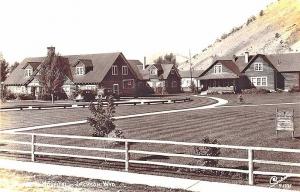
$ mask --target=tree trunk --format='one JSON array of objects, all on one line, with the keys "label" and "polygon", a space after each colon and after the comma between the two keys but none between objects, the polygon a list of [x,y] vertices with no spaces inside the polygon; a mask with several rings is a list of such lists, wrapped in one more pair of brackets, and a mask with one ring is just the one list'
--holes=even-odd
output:
[{"label": "tree trunk", "polygon": [[51,94],[52,105],[54,102],[54,94]]}]

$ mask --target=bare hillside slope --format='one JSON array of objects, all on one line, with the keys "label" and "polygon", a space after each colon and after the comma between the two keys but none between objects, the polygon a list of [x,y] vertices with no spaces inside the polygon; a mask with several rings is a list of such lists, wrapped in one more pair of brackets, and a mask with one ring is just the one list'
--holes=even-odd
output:
[{"label": "bare hillside slope", "polygon": [[[300,52],[300,0],[280,0],[271,4],[267,8],[256,15],[249,18],[247,22],[241,26],[233,28],[231,32],[223,35],[211,45],[194,56],[196,65],[194,65],[195,69],[202,69],[209,65],[215,56],[223,56],[240,55],[247,51],[251,54],[260,53],[268,54],[273,53]],[[185,62],[180,65],[180,69],[188,69],[189,65]]]}]

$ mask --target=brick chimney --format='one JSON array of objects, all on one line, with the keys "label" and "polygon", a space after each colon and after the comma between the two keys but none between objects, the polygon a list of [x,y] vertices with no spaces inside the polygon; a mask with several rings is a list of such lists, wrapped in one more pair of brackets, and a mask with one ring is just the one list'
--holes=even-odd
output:
[{"label": "brick chimney", "polygon": [[245,52],[244,55],[245,59],[245,63],[248,63],[249,61],[249,52]]},{"label": "brick chimney", "polygon": [[47,55],[50,56],[54,55],[55,53],[55,47],[51,46],[52,47],[47,47]]}]

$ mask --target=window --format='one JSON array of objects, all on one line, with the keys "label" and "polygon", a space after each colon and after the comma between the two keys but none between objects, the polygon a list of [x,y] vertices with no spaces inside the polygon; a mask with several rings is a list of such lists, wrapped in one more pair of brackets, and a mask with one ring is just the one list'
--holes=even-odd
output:
[{"label": "window", "polygon": [[134,80],[133,79],[129,79],[127,80],[123,80],[123,89],[129,89],[134,88]]},{"label": "window", "polygon": [[221,73],[222,73],[222,65],[215,65],[214,68],[214,73],[218,73],[216,74]]},{"label": "window", "polygon": [[177,82],[176,81],[172,81],[172,88],[176,88],[177,86]]},{"label": "window", "polygon": [[255,86],[267,86],[267,77],[251,77],[251,83]]},{"label": "window", "polygon": [[118,75],[118,69],[116,65],[113,65],[112,68],[112,75]]},{"label": "window", "polygon": [[128,75],[128,67],[126,66],[122,66],[122,75]]},{"label": "window", "polygon": [[263,71],[263,64],[261,63],[254,63],[254,71]]},{"label": "window", "polygon": [[150,71],[150,75],[157,75],[157,69],[151,69]]},{"label": "window", "polygon": [[171,72],[170,72],[172,75],[175,74],[175,69],[171,69]]},{"label": "window", "polygon": [[32,69],[25,69],[25,77],[30,77],[32,74]]},{"label": "window", "polygon": [[84,67],[76,67],[76,75],[84,75]]}]

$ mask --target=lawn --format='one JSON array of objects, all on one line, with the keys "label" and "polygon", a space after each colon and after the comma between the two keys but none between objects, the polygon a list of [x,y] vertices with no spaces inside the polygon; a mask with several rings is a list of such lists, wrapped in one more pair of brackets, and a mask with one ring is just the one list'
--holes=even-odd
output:
[{"label": "lawn", "polygon": [[[237,101],[236,95],[222,95],[221,97],[229,100],[228,106],[211,109],[184,112],[150,116],[119,120],[116,121],[117,127],[124,131],[126,138],[160,140],[166,140],[190,142],[202,142],[203,137],[207,136],[218,139],[220,144],[247,146],[257,146],[300,149],[300,104],[286,105],[272,105],[242,106]],[[238,175],[226,176],[222,178],[213,176],[208,177],[207,175],[188,171],[183,169],[172,169],[153,166],[145,166],[131,165],[131,171],[137,172],[159,174],[201,179],[223,181],[229,178],[230,182],[239,183],[246,183],[245,176]],[[284,132],[280,133],[277,138],[275,132],[275,108],[295,110],[295,126],[296,130],[295,139],[291,139],[290,133]],[[248,95],[244,96],[246,104],[269,104],[297,102],[300,100],[300,94],[283,94],[253,95]],[[123,106],[117,107],[117,115],[140,113],[170,109],[187,108],[195,105],[195,102],[170,105],[137,106],[135,107]],[[40,133],[91,136],[92,130],[88,124],[78,125],[36,130],[31,132]],[[34,119],[41,118],[42,123],[44,117],[51,119],[56,116],[63,118],[72,118],[75,116],[74,120],[80,120],[89,115],[88,109],[77,109],[75,110],[45,110],[45,114],[33,114]],[[133,144],[130,148],[141,150],[157,150],[162,152],[194,154],[194,149],[191,147],[176,147],[172,145],[157,145]],[[78,163],[83,166],[87,166],[107,168],[111,168],[120,170],[124,169],[124,164],[111,164],[104,162],[80,160],[76,162],[72,159],[50,158],[39,159],[48,162],[55,161],[65,164],[69,164]],[[257,152],[254,157],[261,159],[295,162],[299,163],[300,155],[282,153],[267,153]],[[197,164],[198,161],[179,158],[144,155],[132,155],[131,159],[177,163]],[[81,140],[51,139],[39,138],[38,142],[72,145],[88,146],[91,147],[104,145],[103,143]],[[285,167],[287,166],[264,166],[260,164],[255,164],[255,170],[278,171],[300,173],[300,169]],[[88,152],[78,151],[62,150],[59,152],[101,156],[106,155],[107,157],[124,158],[123,154],[117,154],[111,155],[98,152]],[[222,156],[239,157],[246,158],[247,153],[244,151],[230,150],[221,150]],[[245,168],[247,163],[240,163],[220,161],[220,166],[234,168]],[[263,183],[268,187],[268,178],[264,178]],[[60,112],[70,112],[64,116]],[[54,149],[46,149],[50,152]],[[232,180],[233,177],[237,178]]]}]

